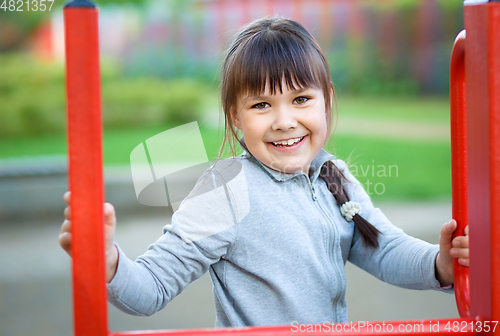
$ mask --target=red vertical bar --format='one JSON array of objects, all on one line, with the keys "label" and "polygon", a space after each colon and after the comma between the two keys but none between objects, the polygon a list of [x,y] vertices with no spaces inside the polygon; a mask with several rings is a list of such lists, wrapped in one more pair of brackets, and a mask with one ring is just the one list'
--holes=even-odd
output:
[{"label": "red vertical bar", "polygon": [[[466,94],[465,89],[466,84],[465,77],[465,31],[462,31],[457,37],[453,48],[450,65],[450,98],[451,116],[450,120],[451,128],[451,149],[452,171],[452,209],[453,217],[457,222],[458,226],[454,236],[463,236],[465,227],[468,223],[467,162]],[[459,264],[456,258],[454,264],[455,294],[458,310],[461,317],[470,317],[469,277],[469,269]]]},{"label": "red vertical bar", "polygon": [[[488,71],[489,75],[490,119],[489,117],[490,133],[490,168],[491,218],[491,247],[492,251],[491,260],[492,312],[491,319],[495,321],[500,321],[500,2],[490,2],[488,9],[488,40],[489,50],[488,57],[490,64]],[[495,334],[500,335],[500,330],[497,329]]]},{"label": "red vertical bar", "polygon": [[465,5],[465,27],[467,32],[466,45],[466,67],[468,154],[468,172],[470,239],[470,276],[471,314],[489,321],[500,319],[499,275],[500,251],[500,214],[499,165],[500,145],[500,106],[499,101],[500,89],[499,34],[500,3],[496,2],[489,3]]},{"label": "red vertical bar", "polygon": [[487,57],[488,53],[487,36],[487,6],[483,5],[466,5],[464,10],[465,26],[467,32],[466,45],[466,73],[467,107],[468,164],[469,198],[468,203],[470,227],[470,258],[471,314],[475,316],[480,316],[485,319],[491,316],[491,279],[490,208],[489,142],[488,118],[489,106],[488,81],[488,62]]},{"label": "red vertical bar", "polygon": [[103,336],[107,334],[107,292],[106,294],[103,218],[103,204],[104,198],[102,160],[102,134],[98,26],[98,10],[91,2],[84,0],[75,0],[64,7],[66,58],[66,81],[69,170],[69,188],[72,193],[71,199],[72,219],[73,292],[74,300],[74,321],[75,335]]}]

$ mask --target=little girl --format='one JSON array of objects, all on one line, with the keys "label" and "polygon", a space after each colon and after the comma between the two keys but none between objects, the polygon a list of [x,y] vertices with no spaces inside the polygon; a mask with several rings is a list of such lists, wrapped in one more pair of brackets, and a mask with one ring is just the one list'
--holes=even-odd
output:
[{"label": "little girl", "polygon": [[[374,208],[367,194],[348,170],[345,163],[323,150],[331,130],[333,87],[328,66],[322,51],[312,36],[298,23],[284,18],[259,19],[250,24],[239,34],[229,50],[222,67],[221,91],[226,127],[226,138],[234,152],[234,144],[237,140],[245,151],[241,156],[217,161],[198,181],[194,189],[173,215],[171,224],[165,226],[163,235],[136,261],[131,261],[113,241],[116,220],[114,210],[110,203],[105,204],[105,217],[108,295],[109,301],[121,310],[134,315],[150,315],[161,309],[190,283],[209,271],[213,284],[217,327],[263,325],[284,325],[293,322],[304,323],[343,322],[348,321],[345,296],[346,288],[344,264],[349,261],[384,281],[404,288],[423,289],[451,288],[453,281],[452,258],[459,258],[459,263],[468,266],[468,236],[451,239],[457,224],[453,220],[442,226],[439,247],[409,236],[389,222],[379,209]],[[70,211],[67,207],[59,241],[62,247],[71,254]],[[70,194],[66,192],[65,201],[69,204]]]}]

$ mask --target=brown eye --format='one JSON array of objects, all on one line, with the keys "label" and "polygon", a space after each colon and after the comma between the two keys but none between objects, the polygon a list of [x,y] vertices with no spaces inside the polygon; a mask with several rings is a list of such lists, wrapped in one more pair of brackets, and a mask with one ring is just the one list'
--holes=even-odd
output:
[{"label": "brown eye", "polygon": [[264,102],[259,102],[261,103],[258,103],[252,106],[252,108],[261,109],[263,109],[267,107],[268,105],[268,104]]},{"label": "brown eye", "polygon": [[303,104],[309,100],[309,98],[305,97],[298,97],[295,99],[295,103],[299,104]]}]

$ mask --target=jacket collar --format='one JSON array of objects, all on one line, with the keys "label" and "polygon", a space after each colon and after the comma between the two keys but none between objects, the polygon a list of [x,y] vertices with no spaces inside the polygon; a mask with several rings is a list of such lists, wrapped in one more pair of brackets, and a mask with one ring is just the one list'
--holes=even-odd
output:
[{"label": "jacket collar", "polygon": [[[305,173],[301,171],[294,173],[284,173],[270,168],[265,165],[255,158],[250,152],[247,147],[243,137],[240,140],[240,145],[244,151],[242,156],[248,158],[252,160],[272,178],[276,181],[282,182],[287,181],[297,176],[306,175]],[[311,163],[309,170],[310,179],[312,183],[318,178],[322,165],[329,160],[335,159],[335,156],[329,153],[325,150],[321,149]]]}]

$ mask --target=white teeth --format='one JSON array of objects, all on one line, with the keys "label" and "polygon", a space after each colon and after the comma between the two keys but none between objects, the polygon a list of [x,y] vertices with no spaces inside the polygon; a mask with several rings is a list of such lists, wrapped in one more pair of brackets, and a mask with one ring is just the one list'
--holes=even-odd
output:
[{"label": "white teeth", "polygon": [[297,138],[286,140],[275,142],[273,142],[274,145],[279,146],[289,146],[294,144],[302,140],[303,137],[299,137]]}]

